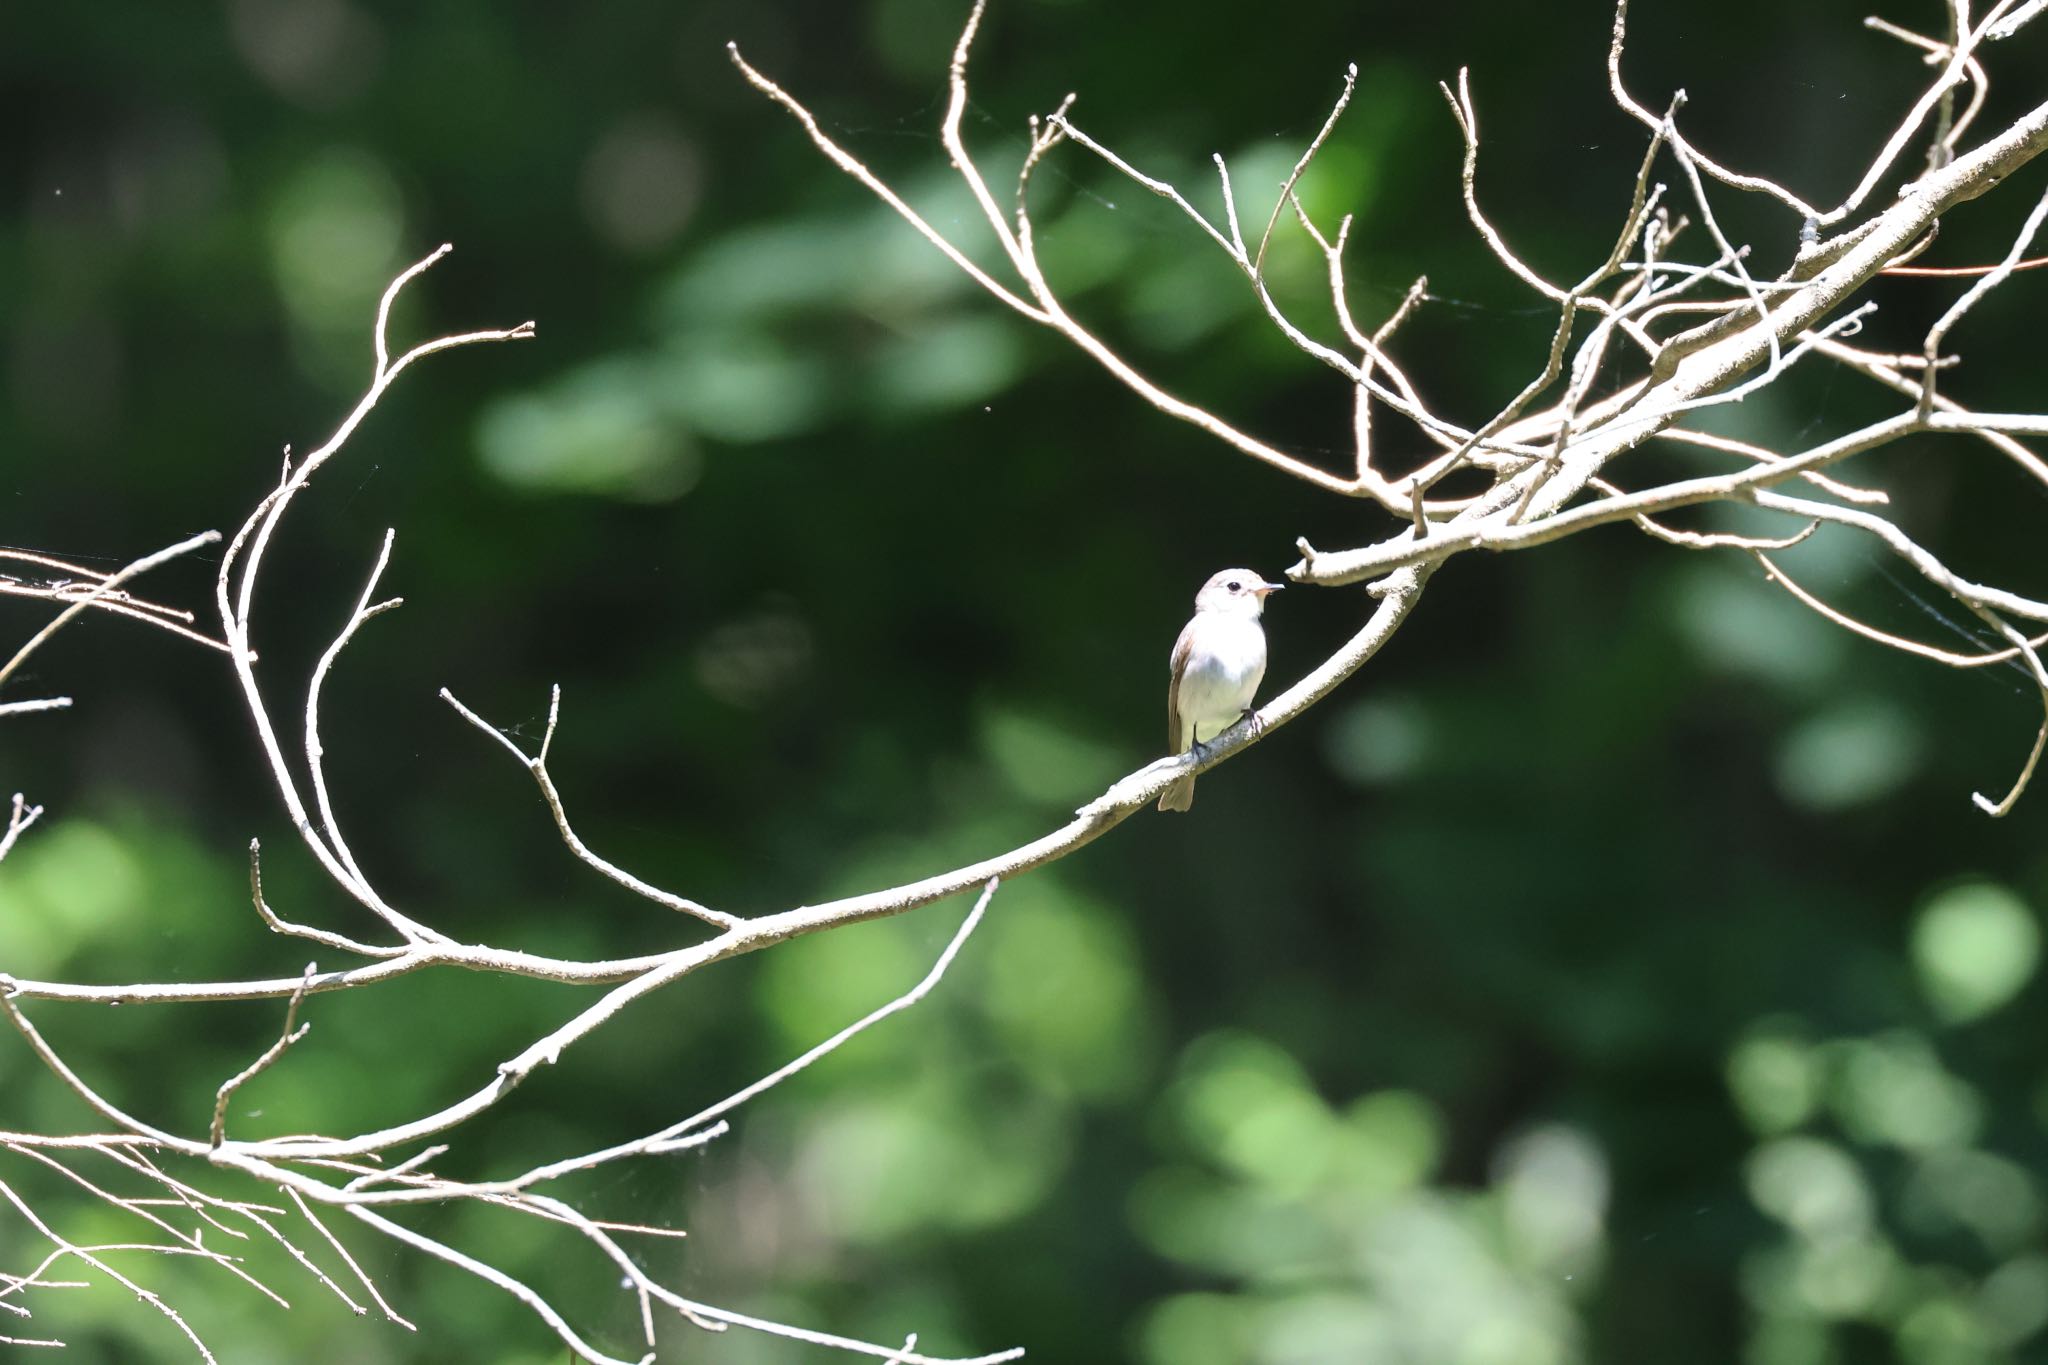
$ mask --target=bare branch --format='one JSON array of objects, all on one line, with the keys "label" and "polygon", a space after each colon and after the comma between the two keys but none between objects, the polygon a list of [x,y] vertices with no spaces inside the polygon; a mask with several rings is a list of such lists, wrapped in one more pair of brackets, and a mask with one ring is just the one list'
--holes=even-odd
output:
[{"label": "bare branch", "polygon": [[1274,229],[1284,209],[1294,197],[1295,187],[1311,161],[1331,134],[1354,92],[1358,73],[1357,63],[1350,63],[1347,68],[1342,91],[1324,123],[1289,173],[1283,184],[1252,260],[1252,273],[1256,278],[1262,274],[1263,261]]},{"label": "bare branch", "polygon": [[[355,883],[367,890],[370,885],[344,839],[332,807],[324,770],[324,751],[319,732],[319,705],[322,688],[335,660],[365,622],[403,604],[400,597],[373,604],[369,601],[388,562],[396,531],[387,529],[372,569],[354,609],[344,627],[322,653],[311,676],[305,705],[304,752],[324,836],[336,857]],[[379,339],[380,365],[382,361],[382,319],[380,314]],[[397,287],[396,281],[386,296],[386,306]],[[424,268],[431,260],[414,267],[412,274]]]},{"label": "bare branch", "polygon": [[216,604],[248,713],[253,720],[279,794],[304,842],[330,875],[361,904],[411,943],[442,942],[441,936],[390,906],[358,875],[313,824],[288,763],[253,668],[254,655],[249,646],[254,595],[266,549],[291,500],[344,445],[375,407],[396,377],[417,360],[452,348],[484,342],[531,339],[534,324],[448,335],[418,344],[391,362],[386,332],[390,308],[401,288],[448,253],[446,244],[398,275],[381,299],[375,330],[376,369],[367,392],[328,440],[292,467],[277,488],[259,502],[230,541],[216,576]]},{"label": "bare branch", "polygon": [[977,928],[1000,882],[992,876],[929,972],[916,985],[773,1072],[704,1109],[644,1139],[566,1161],[535,1168],[508,1183],[514,1188],[522,1188],[627,1156],[700,1144],[691,1137],[725,1114],[792,1077],[879,1022],[920,1002],[937,985],[966,941]]},{"label": "bare branch", "polygon": [[53,697],[8,703],[0,703],[0,717],[64,709],[73,705],[73,699],[69,697]]},{"label": "bare branch", "polygon": [[[2023,650],[2017,646],[1995,651],[1966,654],[1942,649],[1874,627],[1830,606],[1801,586],[1764,553],[1755,556],[1765,570],[1768,579],[1782,587],[1795,599],[1830,621],[1863,637],[1892,648],[1953,667],[1970,668],[2007,662],[2019,656]],[[2048,633],[2027,642],[2036,647],[2048,643]],[[1809,524],[1809,529],[1819,526],[1817,521]]]},{"label": "bare branch", "polygon": [[993,297],[1023,315],[1041,323],[1051,322],[1046,314],[991,277],[933,227],[873,173],[826,135],[813,115],[783,89],[744,60],[735,43],[727,43],[729,56],[748,83],[786,110],[801,123],[818,149],[843,171],[859,181],[929,241],[936,248]]},{"label": "bare branch", "polygon": [[278,1039],[253,1062],[219,1087],[209,1131],[210,1145],[218,1149],[225,1140],[225,1125],[228,1106],[235,1092],[275,1063],[289,1047],[304,1037],[311,1024],[297,1024],[297,1015],[305,994],[305,984],[314,974],[316,965],[309,963],[302,977],[301,988],[290,997],[283,1027]]},{"label": "bare branch", "polygon": [[221,535],[216,531],[207,531],[142,557],[101,580],[71,602],[69,606],[18,649],[4,665],[0,665],[0,686],[4,683],[36,649],[87,609],[104,600],[123,583],[171,560],[204,546],[218,543]]},{"label": "bare branch", "polygon": [[4,831],[0,831],[0,859],[4,859],[13,848],[22,833],[43,814],[43,807],[27,805],[23,794],[18,792],[13,795],[9,804],[9,814]]},{"label": "bare branch", "polygon": [[402,947],[382,947],[357,941],[338,934],[286,921],[276,915],[264,897],[261,880],[260,841],[252,839],[250,845],[250,882],[252,902],[263,922],[275,933],[302,938],[333,948],[366,957],[392,959],[404,956],[408,950]]},{"label": "bare branch", "polygon": [[348,1205],[345,1211],[357,1220],[391,1238],[459,1268],[474,1277],[502,1289],[521,1302],[550,1329],[577,1358],[595,1365],[649,1365],[653,1358],[652,1352],[631,1361],[608,1355],[586,1341],[541,1294],[522,1281],[489,1264],[383,1216],[362,1205]]},{"label": "bare branch", "polygon": [[1924,371],[1918,411],[1923,419],[1932,414],[1936,396],[1937,360],[1941,345],[1950,329],[1980,300],[2011,276],[2048,214],[2048,191],[2037,200],[2002,262],[1989,273],[1979,279],[1930,327],[1923,344]]},{"label": "bare branch", "polygon": [[216,1365],[216,1359],[203,1341],[179,1312],[157,1294],[116,1269],[105,1259],[105,1255],[117,1250],[144,1250],[160,1254],[191,1254],[190,1247],[83,1246],[70,1242],[57,1233],[35,1213],[5,1181],[0,1181],[0,1195],[63,1256],[72,1257],[93,1268],[124,1288],[168,1320],[186,1339],[206,1365]]},{"label": "bare branch", "polygon": [[690,914],[715,926],[729,930],[743,921],[739,917],[706,907],[693,900],[659,889],[592,852],[574,832],[547,766],[546,754],[554,736],[559,716],[560,686],[552,688],[547,729],[540,752],[529,758],[503,732],[496,730],[444,688],[437,694],[471,724],[500,743],[530,772],[538,785],[564,842],[577,858],[617,884],[668,909]]},{"label": "bare branch", "polygon": [[[668,1156],[717,1138],[734,1110],[930,996],[986,914],[999,881],[1074,854],[1153,802],[1173,782],[1223,763],[1300,716],[1362,668],[1404,624],[1437,566],[1469,550],[1518,550],[1623,521],[1678,548],[1751,553],[1774,584],[1860,638],[1958,668],[2017,663],[2035,682],[2048,717],[2048,601],[1962,576],[1901,530],[1886,493],[1839,477],[1843,462],[1924,433],[1967,433],[2045,484],[2048,466],[2018,439],[2048,434],[2048,415],[1978,412],[1937,391],[1947,332],[1976,302],[2011,278],[2048,210],[2045,196],[2001,263],[1979,277],[1909,356],[1848,345],[1870,308],[1857,291],[1928,247],[1939,219],[2048,149],[2048,104],[1959,155],[1989,81],[1979,48],[2043,6],[1998,0],[1974,23],[1959,3],[1946,42],[1886,26],[1940,68],[1841,207],[1823,215],[1781,185],[1730,171],[1700,154],[1677,125],[1683,92],[1658,116],[1632,101],[1620,81],[1627,4],[1617,9],[1608,72],[1616,100],[1651,132],[1611,249],[1577,284],[1553,284],[1518,257],[1482,212],[1475,187],[1480,126],[1467,75],[1443,90],[1464,139],[1461,191],[1471,225],[1512,275],[1558,312],[1541,365],[1508,403],[1470,425],[1432,411],[1389,348],[1396,330],[1425,297],[1423,281],[1370,333],[1351,308],[1343,259],[1355,222],[1319,229],[1297,189],[1355,92],[1355,66],[1250,247],[1228,165],[1214,157],[1223,215],[1212,222],[1174,185],[1146,174],[1072,124],[1072,94],[1029,127],[1011,204],[999,205],[963,136],[969,61],[984,10],[977,0],[952,52],[940,139],[1002,259],[987,271],[827,135],[806,107],[730,50],[741,76],[800,123],[813,144],[1001,304],[1068,340],[1146,404],[1315,489],[1376,502],[1405,525],[1356,547],[1322,553],[1300,540],[1296,580],[1330,586],[1366,582],[1375,601],[1350,639],[1241,725],[1200,750],[1144,764],[1037,839],[914,881],[820,904],[740,916],[662,889],[594,852],[573,829],[549,764],[561,717],[559,688],[551,690],[545,732],[532,754],[443,689],[443,700],[529,772],[570,855],[618,887],[710,926],[654,953],[582,961],[450,940],[376,889],[343,835],[324,765],[321,700],[328,677],[365,623],[398,602],[374,600],[394,542],[388,531],[354,605],[306,678],[302,716],[279,720],[258,682],[253,613],[264,562],[293,500],[348,443],[403,370],[453,346],[531,337],[532,326],[451,334],[394,353],[387,330],[399,293],[447,252],[445,245],[400,272],[380,298],[372,331],[373,373],[360,399],[322,446],[286,464],[228,542],[214,585],[222,639],[201,636],[187,614],[119,592],[123,579],[218,536],[199,537],[108,575],[23,551],[0,556],[73,577],[39,584],[0,577],[0,593],[65,603],[65,611],[0,670],[2,683],[47,636],[87,607],[115,611],[224,649],[285,812],[326,875],[396,940],[383,946],[281,918],[266,902],[253,840],[250,900],[268,929],[364,960],[350,968],[240,981],[93,984],[0,978],[0,1009],[41,1062],[113,1131],[59,1136],[0,1133],[0,1144],[169,1237],[166,1243],[78,1247],[37,1224],[54,1249],[28,1276],[0,1276],[0,1311],[25,1312],[9,1299],[62,1285],[46,1272],[73,1260],[144,1294],[209,1359],[185,1322],[106,1265],[114,1251],[195,1256],[281,1298],[200,1238],[267,1236],[356,1314],[367,1310],[291,1238],[302,1236],[286,1207],[225,1199],[184,1178],[183,1163],[248,1177],[288,1198],[388,1318],[406,1326],[316,1210],[340,1209],[361,1226],[496,1286],[525,1306],[580,1360],[611,1362],[549,1297],[550,1285],[397,1221],[415,1205],[486,1207],[546,1222],[617,1269],[651,1361],[660,1311],[713,1331],[731,1325],[905,1365],[935,1365],[910,1336],[899,1346],[856,1341],[705,1306],[660,1283],[640,1262],[641,1237],[678,1238],[680,1230],[596,1219],[536,1186],[618,1161]],[[973,891],[976,902],[920,981],[758,1080],[654,1131],[487,1180],[456,1179],[435,1167],[464,1128],[639,1002],[720,961]],[[1181,210],[1240,272],[1273,329],[1347,385],[1354,456],[1346,473],[1301,460],[1168,391],[1075,319],[1040,263],[1029,192],[1037,168],[1067,140]],[[444,968],[605,988],[551,1027],[504,1041],[501,1064],[439,1107],[374,1130],[232,1139],[226,1115],[238,1089],[271,1067],[290,1066],[306,998]],[[205,1135],[188,1137],[151,1126],[74,1066],[29,1020],[29,1000],[107,1004],[286,999],[283,1028],[256,1060],[217,1088]],[[1771,557],[1826,524],[1878,537],[1908,568],[1984,621],[1997,640],[1976,652],[1940,649],[1867,623],[1805,591]],[[1899,393],[1907,410],[1790,453],[1680,425],[1688,414],[1760,393],[1799,363],[1839,363]],[[1717,185],[1769,196],[1807,220],[1792,269],[1761,279],[1716,218]],[[1262,265],[1287,207],[1323,258],[1337,334],[1297,323],[1271,294]],[[1653,439],[1687,446],[1711,472],[1627,490],[1615,464]],[[1909,141],[1926,134],[1930,168],[1890,202],[1824,242],[1818,234],[1874,195]],[[1667,514],[1708,504],[1748,506],[1788,518],[1782,535],[1696,530]],[[1706,240],[1688,257],[1655,169],[1675,161]],[[1422,455],[1374,451],[1374,402],[1415,426]],[[2048,749],[2048,722],[2004,798],[1973,797],[1992,816],[2011,810]],[[14,796],[0,857],[41,813]],[[81,1173],[93,1151],[122,1168],[112,1183]],[[54,707],[60,698],[0,704],[0,716]],[[1471,475],[1454,498],[1428,495],[1456,471]]]},{"label": "bare branch", "polygon": [[[1698,167],[1714,178],[1737,188],[1768,195],[1791,207],[1802,219],[1821,219],[1821,212],[1789,191],[1769,180],[1732,171],[1702,154],[1687,141],[1675,142]],[[1610,90],[1617,104],[1653,132],[1667,128],[1668,122],[1640,104],[1629,94],[1622,80],[1620,68],[1626,37],[1626,24],[1629,0],[1618,0],[1608,56]]]},{"label": "bare branch", "polygon": [[[372,1280],[344,1245],[306,1203],[297,1190],[287,1187],[286,1192],[307,1222],[317,1230],[346,1265],[378,1307],[386,1319],[410,1331],[417,1331],[415,1325],[394,1310]],[[337,1288],[335,1292],[347,1301],[347,1297]]]}]

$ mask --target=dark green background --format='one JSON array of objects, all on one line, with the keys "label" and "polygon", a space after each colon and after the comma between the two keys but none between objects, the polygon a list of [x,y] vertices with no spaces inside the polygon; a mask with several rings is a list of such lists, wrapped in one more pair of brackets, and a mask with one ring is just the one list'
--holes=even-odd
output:
[{"label": "dark green background", "polygon": [[[433,698],[440,685],[535,743],[551,682],[566,689],[555,771],[588,842],[646,878],[737,912],[771,911],[931,873],[1032,838],[1159,748],[1165,653],[1206,573],[1387,535],[1388,517],[1296,484],[1145,408],[1068,347],[991,303],[817,152],[726,63],[730,37],[982,261],[994,260],[936,140],[956,2],[561,5],[260,0],[17,6],[0,40],[0,540],[109,565],[240,516],[275,480],[281,445],[320,442],[368,379],[370,312],[389,275],[444,240],[457,246],[398,310],[401,337],[537,319],[539,340],[439,356],[411,372],[295,509],[261,595],[257,634],[281,712],[354,598],[384,528],[399,530],[385,590],[409,599],[350,649],[328,692],[330,769],[358,854],[406,911],[464,939],[598,957],[657,950],[692,934],[571,862],[518,768]],[[1190,816],[1151,816],[1008,888],[938,994],[746,1112],[708,1151],[564,1185],[592,1211],[688,1228],[649,1259],[688,1293],[812,1327],[961,1353],[1024,1344],[1039,1361],[1495,1364],[2042,1360],[2045,999],[2032,980],[2048,792],[1993,823],[1967,801],[2010,781],[2038,718],[2017,668],[1954,674],[1848,637],[1773,591],[1747,557],[1689,555],[1619,528],[1445,570],[1392,645],[1330,702],[1204,782]],[[1006,197],[1026,118],[1075,90],[1079,124],[1216,211],[1208,153],[1227,155],[1252,225],[1357,60],[1360,94],[1303,190],[1325,225],[1352,211],[1354,301],[1374,321],[1425,271],[1433,297],[1397,348],[1433,403],[1476,423],[1535,373],[1554,324],[1463,225],[1456,130],[1434,85],[1469,64],[1485,137],[1481,195],[1536,268],[1574,278],[1605,254],[1645,138],[1606,99],[1604,5],[1314,3],[1246,10],[1105,0],[1000,0],[978,49],[968,131]],[[0,728],[0,784],[51,807],[0,873],[0,970],[92,982],[293,973],[306,948],[263,934],[245,900],[241,850],[261,836],[272,900],[294,918],[369,932],[293,842],[217,656],[102,618],[69,630],[8,691],[78,701]],[[448,1172],[492,1175],[650,1131],[749,1081],[917,980],[958,922],[956,903],[715,967],[641,1005],[456,1141]],[[1078,313],[1174,390],[1335,469],[1348,461],[1344,388],[1271,332],[1229,264],[1174,211],[1068,147],[1035,182],[1046,260]],[[1697,141],[1826,203],[1846,193],[1926,72],[1848,4],[1642,4],[1627,71],[1647,104],[1684,85]],[[311,1004],[309,1040],[237,1100],[236,1134],[374,1127],[448,1103],[590,994],[450,973]],[[289,1314],[224,1277],[153,1261],[125,1266],[179,1301],[226,1361],[547,1361],[563,1352],[498,1291],[348,1232],[418,1335],[350,1317],[290,1265],[268,1265]],[[109,1095],[158,1124],[202,1133],[215,1086],[275,1036],[280,1006],[34,1011]],[[1978,446],[1926,438],[1856,470],[1901,499],[1900,521],[1968,573],[2043,595],[2045,491]],[[629,1302],[572,1240],[500,1215],[425,1213],[416,1222],[537,1281],[608,1349],[635,1353]],[[2038,275],[2019,277],[1958,329],[1952,391],[1992,410],[2041,408]],[[1809,585],[1889,626],[1960,648],[1965,618],[1848,533],[1822,535],[1794,559]],[[1787,449],[1894,410],[1866,381],[1813,367],[1714,422]],[[175,1333],[117,1289],[45,1294],[41,1321],[91,1361],[181,1359]],[[1334,649],[1371,604],[1356,590],[1287,592],[1269,612],[1275,686]],[[1930,260],[1994,260],[2044,182],[2038,166],[1946,224]],[[0,1042],[0,1127],[77,1129],[90,1122],[16,1044]],[[1960,284],[1883,284],[1871,344],[1912,346]],[[2039,35],[1995,49],[1986,133],[2042,97]],[[717,1363],[827,1359],[813,1347],[674,1327],[676,1358]],[[0,1171],[84,1237],[135,1234],[18,1156]],[[1724,194],[1722,221],[1774,271],[1796,245],[1795,221]],[[1316,259],[1284,224],[1270,266],[1286,297],[1327,334]],[[204,606],[213,568],[199,556],[154,576],[157,597]],[[1623,481],[1723,467],[1704,455],[1648,454]],[[0,1267],[41,1255],[12,1212],[0,1217]],[[1419,447],[1392,419],[1379,425],[1393,469]],[[48,612],[11,605],[0,625],[24,639]]]}]

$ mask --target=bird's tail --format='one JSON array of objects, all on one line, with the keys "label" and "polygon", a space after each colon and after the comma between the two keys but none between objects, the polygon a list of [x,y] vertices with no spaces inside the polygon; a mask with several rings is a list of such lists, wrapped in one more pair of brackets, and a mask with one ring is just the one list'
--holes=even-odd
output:
[{"label": "bird's tail", "polygon": [[1164,792],[1159,800],[1157,807],[1160,811],[1186,811],[1191,808],[1195,778],[1191,775],[1178,780]]}]

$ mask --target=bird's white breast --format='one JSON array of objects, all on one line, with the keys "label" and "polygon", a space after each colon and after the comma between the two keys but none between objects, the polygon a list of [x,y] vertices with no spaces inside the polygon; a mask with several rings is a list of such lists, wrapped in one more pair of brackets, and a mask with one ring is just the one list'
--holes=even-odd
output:
[{"label": "bird's white breast", "polygon": [[1250,702],[1262,678],[1266,663],[1266,644],[1263,630],[1254,618],[1221,613],[1202,613],[1194,624],[1187,663],[1181,675],[1178,703],[1182,719],[1194,732],[1192,737],[1207,740],[1237,720]]}]

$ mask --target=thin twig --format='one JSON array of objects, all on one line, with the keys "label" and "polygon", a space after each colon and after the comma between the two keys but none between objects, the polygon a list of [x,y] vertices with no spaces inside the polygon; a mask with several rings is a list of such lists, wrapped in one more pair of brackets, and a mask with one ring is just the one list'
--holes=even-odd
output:
[{"label": "thin twig", "polygon": [[1284,180],[1252,261],[1252,273],[1256,278],[1262,275],[1263,261],[1274,230],[1284,209],[1292,198],[1296,185],[1314,157],[1331,134],[1354,93],[1358,74],[1356,62],[1347,66],[1342,91],[1322,126]]},{"label": "thin twig", "polygon": [[228,1106],[235,1092],[275,1063],[289,1047],[303,1039],[311,1024],[297,1024],[297,1015],[305,994],[305,985],[315,973],[315,964],[308,963],[301,979],[301,987],[290,997],[283,1027],[277,1040],[248,1066],[220,1086],[216,1093],[216,1101],[209,1130],[210,1145],[218,1149],[225,1140],[225,1125]]},{"label": "thin twig", "polygon": [[142,557],[101,581],[71,602],[69,606],[18,649],[4,665],[0,665],[0,686],[4,683],[36,649],[76,617],[102,600],[122,583],[196,549],[220,542],[220,532],[209,530]]}]

